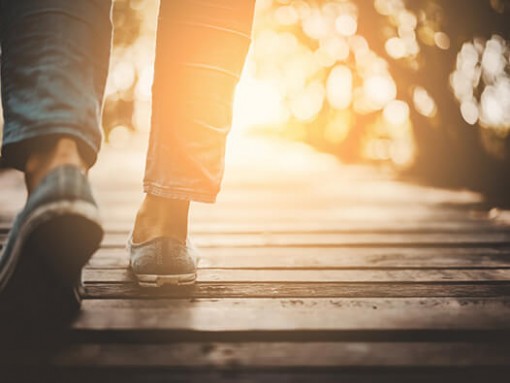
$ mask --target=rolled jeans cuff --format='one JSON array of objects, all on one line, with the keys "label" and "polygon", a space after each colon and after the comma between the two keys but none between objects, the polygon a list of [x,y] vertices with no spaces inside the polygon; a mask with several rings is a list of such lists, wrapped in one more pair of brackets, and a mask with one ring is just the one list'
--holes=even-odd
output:
[{"label": "rolled jeans cuff", "polygon": [[184,199],[202,202],[214,202],[219,191],[223,175],[226,139],[232,123],[232,107],[235,88],[241,74],[249,47],[255,0],[174,1],[162,0],[158,25],[153,92],[151,131],[144,181],[144,190],[149,194],[166,198]]},{"label": "rolled jeans cuff", "polygon": [[30,129],[13,137],[9,137],[5,138],[2,146],[2,155],[1,160],[2,166],[11,167],[21,171],[24,171],[27,160],[30,154],[35,152],[41,148],[52,144],[61,138],[66,137],[74,139],[77,144],[80,155],[89,168],[96,163],[101,144],[100,140],[95,139],[89,134],[75,127],[54,127],[43,127],[39,129]]},{"label": "rolled jeans cuff", "polygon": [[84,161],[91,167],[95,162],[101,141],[100,125],[104,91],[110,56],[112,26],[110,15],[112,0],[71,1],[67,0],[17,0],[13,1],[2,1],[0,14],[2,99],[5,124],[3,132],[2,162],[20,170],[24,169],[26,160],[32,151],[48,149],[59,137],[66,136],[75,138]]}]

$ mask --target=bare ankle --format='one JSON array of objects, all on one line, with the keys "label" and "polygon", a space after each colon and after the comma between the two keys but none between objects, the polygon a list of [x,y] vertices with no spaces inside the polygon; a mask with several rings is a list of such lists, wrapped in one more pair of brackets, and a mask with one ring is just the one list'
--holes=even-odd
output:
[{"label": "bare ankle", "polygon": [[88,171],[87,166],[80,156],[77,143],[72,138],[60,138],[51,149],[39,151],[32,153],[27,160],[25,168],[25,178],[27,187],[29,192],[35,188],[48,172],[57,167],[63,165],[72,165],[78,167],[85,173]]},{"label": "bare ankle", "polygon": [[184,243],[188,233],[188,223],[189,201],[183,200],[170,199],[147,195],[139,210],[137,215],[133,232],[133,241],[137,243],[142,242],[158,237],[172,237]]}]

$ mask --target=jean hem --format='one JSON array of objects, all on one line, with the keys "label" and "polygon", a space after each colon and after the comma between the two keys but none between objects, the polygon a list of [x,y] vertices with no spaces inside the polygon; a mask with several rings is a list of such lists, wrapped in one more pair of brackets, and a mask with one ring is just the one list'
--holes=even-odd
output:
[{"label": "jean hem", "polygon": [[77,140],[78,147],[82,158],[89,167],[92,167],[96,162],[101,145],[75,128],[51,127],[53,128],[45,128],[38,131],[23,132],[21,136],[13,139],[5,138],[2,144],[2,165],[24,171],[26,161],[28,157],[33,151],[37,149],[37,140],[48,140],[53,136],[57,137],[62,136],[70,137]]},{"label": "jean hem", "polygon": [[145,182],[143,186],[144,192],[151,195],[164,198],[184,200],[199,202],[210,203],[215,203],[216,201],[217,194],[206,193],[189,189],[180,188],[172,187],[164,187],[150,183]]}]

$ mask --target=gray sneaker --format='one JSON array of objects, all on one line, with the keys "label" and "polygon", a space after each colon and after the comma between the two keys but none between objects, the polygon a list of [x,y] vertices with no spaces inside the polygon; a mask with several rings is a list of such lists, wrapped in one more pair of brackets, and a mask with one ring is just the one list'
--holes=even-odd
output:
[{"label": "gray sneaker", "polygon": [[68,165],[58,167],[47,175],[29,197],[25,206],[14,222],[6,244],[0,255],[0,311],[8,310],[19,316],[32,317],[34,321],[42,321],[44,316],[49,321],[67,311],[71,313],[79,308],[80,302],[76,289],[80,281],[81,269],[98,247],[103,236],[98,209],[91,192],[87,178],[77,167]]},{"label": "gray sneaker", "polygon": [[130,266],[137,279],[139,285],[143,287],[157,287],[165,285],[187,285],[195,283],[197,276],[197,266],[199,258],[198,250],[194,246],[189,239],[183,244],[175,239],[167,237],[160,237],[141,243],[133,243],[131,235],[127,245],[130,256]]}]

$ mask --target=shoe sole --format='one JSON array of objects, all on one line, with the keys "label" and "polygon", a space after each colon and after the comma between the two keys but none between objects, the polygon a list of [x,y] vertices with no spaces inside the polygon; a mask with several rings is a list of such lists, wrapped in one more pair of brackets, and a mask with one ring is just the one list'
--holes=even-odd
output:
[{"label": "shoe sole", "polygon": [[41,321],[47,320],[51,321],[54,317],[75,314],[80,308],[80,298],[75,287],[80,283],[81,270],[99,246],[103,233],[96,206],[83,201],[60,201],[39,207],[24,222],[15,241],[9,263],[4,267],[5,273],[1,276],[4,286],[0,286],[0,291],[5,288],[3,295],[10,296],[11,301],[20,302],[16,311],[23,310],[25,315],[42,315]]},{"label": "shoe sole", "polygon": [[190,273],[188,274],[167,275],[145,274],[135,274],[137,279],[138,285],[142,287],[161,287],[167,285],[179,286],[186,285],[191,285],[196,282],[197,274],[195,273]]}]

